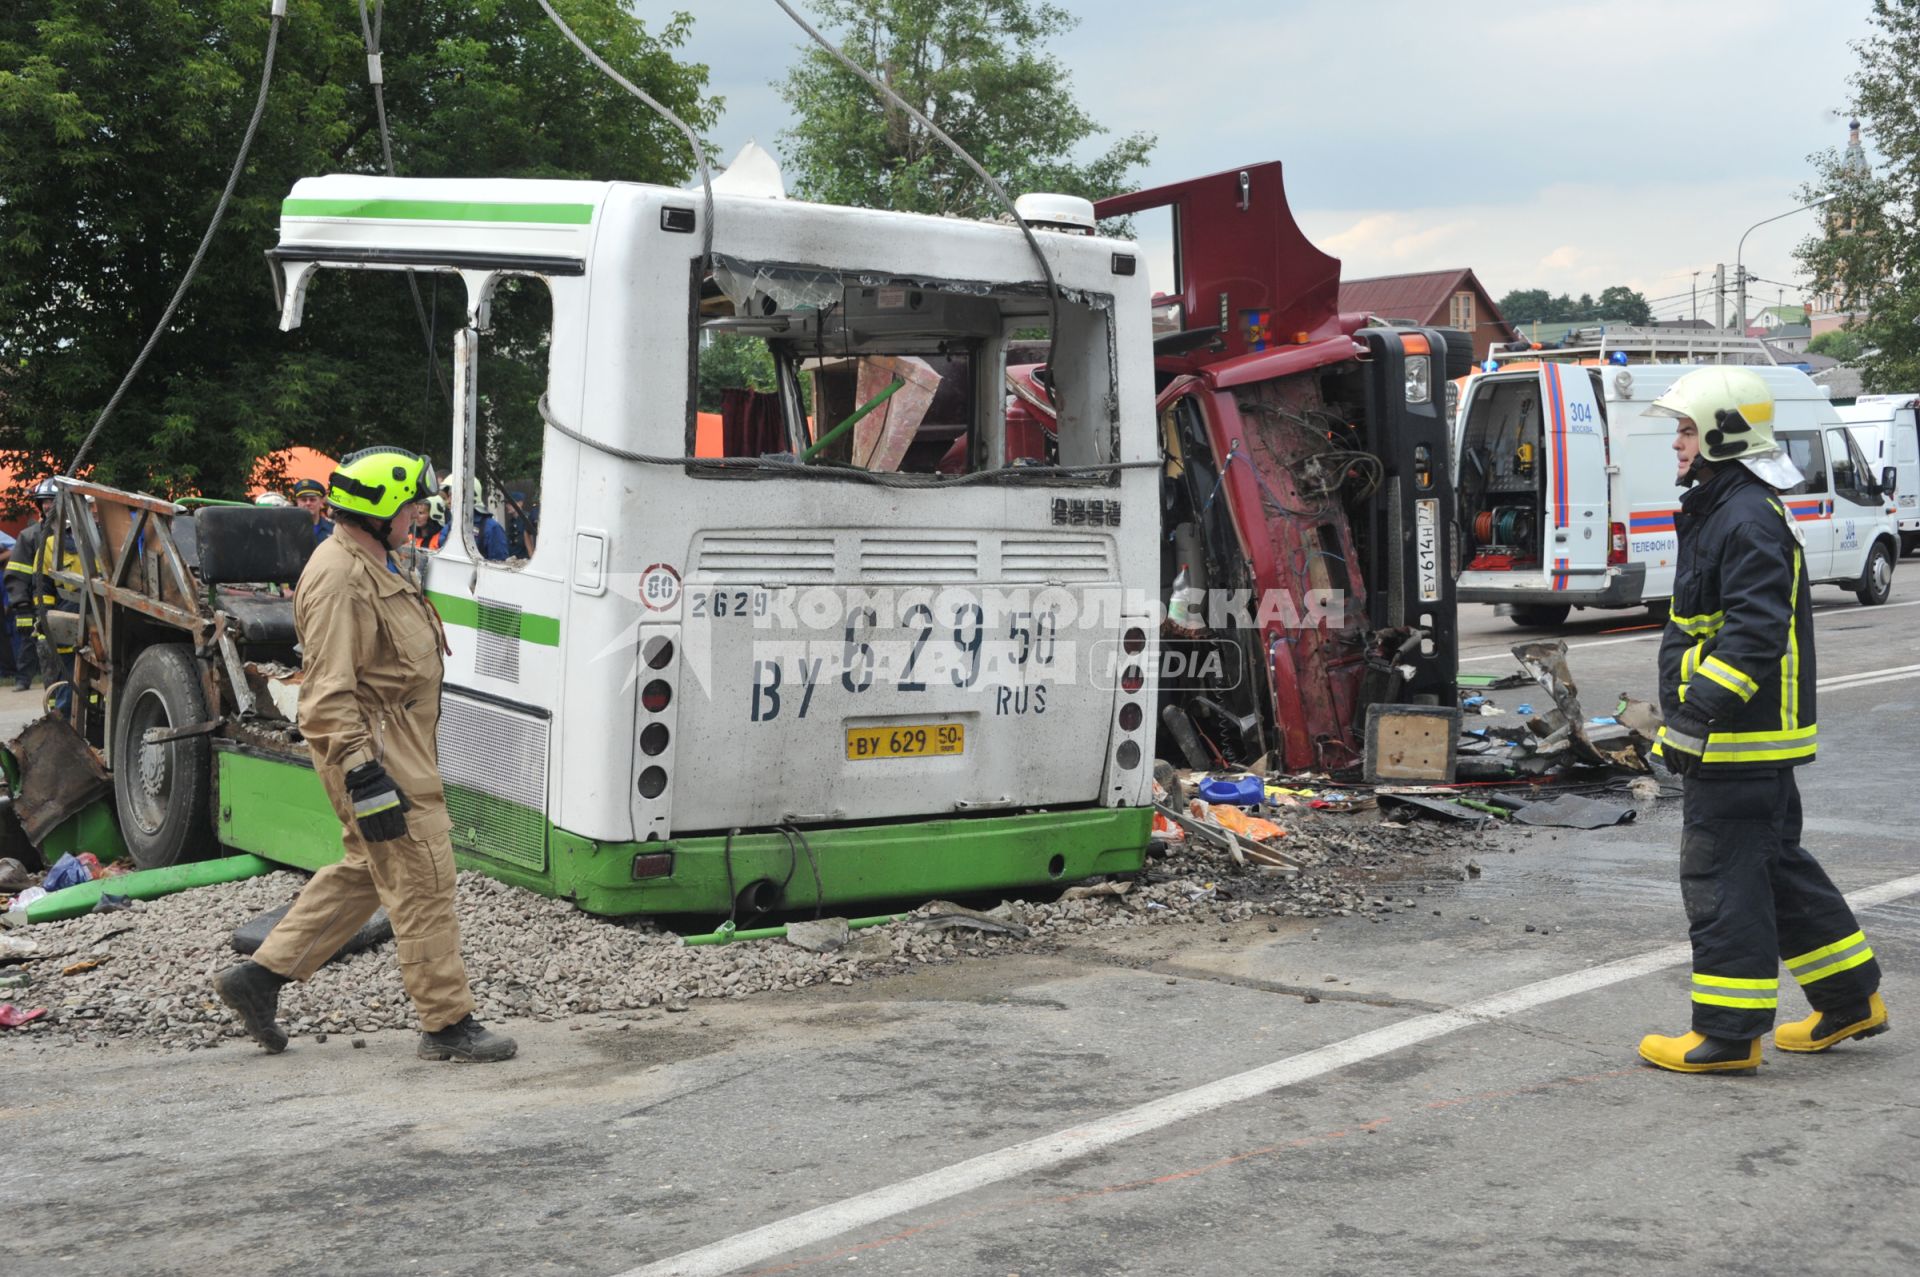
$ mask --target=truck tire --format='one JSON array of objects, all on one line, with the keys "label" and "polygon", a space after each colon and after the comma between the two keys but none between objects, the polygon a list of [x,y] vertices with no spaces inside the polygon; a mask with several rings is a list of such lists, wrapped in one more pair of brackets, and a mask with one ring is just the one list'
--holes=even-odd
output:
[{"label": "truck tire", "polygon": [[1895,557],[1887,541],[1879,539],[1871,548],[1861,576],[1853,587],[1857,600],[1864,606],[1874,606],[1886,603],[1891,594]]},{"label": "truck tire", "polygon": [[1540,605],[1515,605],[1510,617],[1516,625],[1526,628],[1554,628],[1563,624],[1570,615],[1571,606],[1563,604],[1544,604]]},{"label": "truck tire", "polygon": [[136,865],[141,869],[169,866],[204,854],[214,846],[211,822],[212,748],[207,735],[192,736],[152,746],[142,744],[146,731],[190,726],[207,721],[208,709],[198,667],[189,647],[182,644],[160,644],[148,648],[135,659],[119,699],[113,754],[115,799],[122,835]]}]

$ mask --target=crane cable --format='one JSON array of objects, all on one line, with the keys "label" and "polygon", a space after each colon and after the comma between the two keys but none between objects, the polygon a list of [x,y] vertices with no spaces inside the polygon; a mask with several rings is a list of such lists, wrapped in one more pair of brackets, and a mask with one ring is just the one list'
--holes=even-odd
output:
[{"label": "crane cable", "polygon": [[165,332],[201,268],[212,241],[224,219],[264,114],[273,73],[278,37],[286,16],[286,0],[270,0],[270,24],[257,100],[230,173],[210,221],[174,295],[147,340],[65,471],[67,477],[75,476]]},{"label": "crane cable", "polygon": [[583,40],[559,15],[547,0],[535,0],[557,29],[600,71],[667,120],[681,132],[690,147],[701,178],[704,202],[702,253],[703,266],[711,266],[714,205],[711,173],[704,149],[696,133],[675,113],[632,83],[613,68]]},{"label": "crane cable", "polygon": [[[907,113],[949,149],[975,173],[1006,208],[1023,235],[1038,262],[1045,280],[1050,322],[1049,341],[1059,338],[1058,288],[1049,262],[1030,226],[1002,185],[973,156],[881,79],[852,61],[847,54],[813,27],[785,0],[773,0],[810,38],[841,64]],[[1041,383],[1050,402],[1057,406],[1058,401],[1053,383],[1058,381],[1059,370],[1049,364],[1050,381]],[[547,0],[538,0],[544,8]]]}]

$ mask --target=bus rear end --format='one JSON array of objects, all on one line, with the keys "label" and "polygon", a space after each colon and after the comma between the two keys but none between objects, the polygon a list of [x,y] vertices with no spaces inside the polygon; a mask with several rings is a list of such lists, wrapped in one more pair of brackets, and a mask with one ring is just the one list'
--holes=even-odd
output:
[{"label": "bus rear end", "polygon": [[[608,323],[594,325],[577,407],[578,430],[679,464],[606,462],[604,481],[583,483],[582,506],[605,500],[618,530],[606,607],[632,613],[633,719],[587,746],[631,750],[630,841],[571,885],[583,907],[610,912],[769,911],[1035,886],[1140,867],[1150,821],[1157,508],[1146,297],[1127,244],[1041,232],[1063,297],[1050,306],[1034,257],[1015,228],[779,202],[722,202],[712,269],[655,267],[602,240],[597,270],[662,290],[644,310],[630,294],[609,299]],[[1048,383],[1059,416],[1033,445],[1006,430],[1009,343],[1052,330]],[[584,723],[602,714],[592,695],[610,660],[567,675]],[[721,414],[720,439],[702,442],[693,414],[703,406]],[[632,224],[650,228],[660,214],[636,208]],[[692,383],[692,402],[662,392]]]}]

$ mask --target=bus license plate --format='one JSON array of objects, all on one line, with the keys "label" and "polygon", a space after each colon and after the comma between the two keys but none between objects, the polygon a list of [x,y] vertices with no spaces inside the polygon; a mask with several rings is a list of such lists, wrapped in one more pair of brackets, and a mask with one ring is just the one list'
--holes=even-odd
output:
[{"label": "bus license plate", "polygon": [[1437,602],[1440,597],[1438,503],[1436,499],[1416,500],[1416,556],[1417,560],[1419,597],[1421,602]]},{"label": "bus license plate", "polygon": [[878,727],[846,728],[846,758],[850,761],[963,755],[964,751],[964,726],[959,724],[918,724]]}]

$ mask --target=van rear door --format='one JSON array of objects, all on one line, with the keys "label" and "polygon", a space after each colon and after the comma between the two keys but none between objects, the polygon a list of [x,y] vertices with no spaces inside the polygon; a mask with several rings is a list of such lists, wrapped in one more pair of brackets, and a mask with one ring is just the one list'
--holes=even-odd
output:
[{"label": "van rear door", "polygon": [[1608,465],[1605,418],[1593,376],[1586,368],[1546,363],[1540,368],[1544,458],[1543,559],[1553,591],[1604,588],[1609,546]]}]

